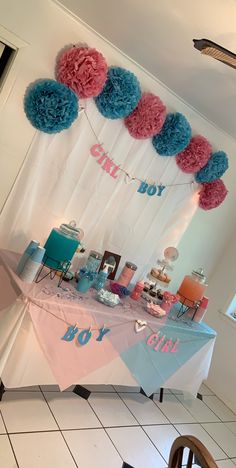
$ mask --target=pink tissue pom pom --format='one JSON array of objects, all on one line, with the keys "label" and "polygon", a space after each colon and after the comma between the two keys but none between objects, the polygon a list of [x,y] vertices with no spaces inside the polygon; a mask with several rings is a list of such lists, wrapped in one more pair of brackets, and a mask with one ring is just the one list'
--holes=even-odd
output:
[{"label": "pink tissue pom pom", "polygon": [[189,144],[185,150],[180,153],[176,156],[176,161],[178,166],[183,172],[188,173],[193,173],[197,172],[204,167],[207,163],[211,155],[212,147],[208,140],[200,135],[192,137]]},{"label": "pink tissue pom pom", "polygon": [[201,190],[199,193],[199,205],[201,208],[205,210],[209,210],[217,207],[223,202],[226,197],[228,192],[223,181],[219,179],[212,182],[207,183],[203,183],[202,186]]},{"label": "pink tissue pom pom", "polygon": [[142,96],[137,106],[134,110],[129,116],[125,118],[124,122],[131,136],[137,139],[143,139],[152,137],[160,132],[164,123],[166,115],[166,108],[159,97],[154,95],[151,93],[145,92]]},{"label": "pink tissue pom pom", "polygon": [[59,56],[56,67],[56,77],[58,81],[66,85],[70,88],[81,98],[88,98],[97,96],[102,90],[107,78],[108,67],[105,59],[102,54],[93,48],[85,47],[72,47],[67,49]]}]

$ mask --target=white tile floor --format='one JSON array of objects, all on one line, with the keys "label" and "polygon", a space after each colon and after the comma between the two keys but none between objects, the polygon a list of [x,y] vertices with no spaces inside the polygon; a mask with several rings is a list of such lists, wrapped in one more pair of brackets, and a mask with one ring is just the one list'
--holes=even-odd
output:
[{"label": "white tile floor", "polygon": [[152,401],[139,393],[139,389],[135,389],[117,386],[88,386],[92,394],[87,402],[70,391],[60,393],[57,386],[26,388],[6,392],[0,405],[0,468],[122,468],[123,461],[135,468],[167,468],[169,452],[173,441],[180,434],[191,434],[197,436],[207,447],[217,462],[218,468],[232,468],[236,466],[236,415],[203,384],[200,391],[203,396],[203,401],[174,390],[165,392],[163,404],[158,402],[158,393]]}]

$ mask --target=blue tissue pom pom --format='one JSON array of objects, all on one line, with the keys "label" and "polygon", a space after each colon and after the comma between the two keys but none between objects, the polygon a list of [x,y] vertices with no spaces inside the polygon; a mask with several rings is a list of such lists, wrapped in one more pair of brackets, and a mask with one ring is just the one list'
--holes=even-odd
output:
[{"label": "blue tissue pom pom", "polygon": [[200,183],[204,183],[211,182],[220,178],[221,178],[228,168],[229,167],[227,154],[223,151],[220,151],[213,153],[207,164],[198,172],[195,174],[195,178],[196,182]]},{"label": "blue tissue pom pom", "polygon": [[75,93],[65,85],[50,79],[46,79],[42,80],[39,80],[31,84],[26,91],[24,102],[24,109],[27,117],[33,126],[39,130],[46,133],[56,133],[68,128],[69,128],[78,115],[78,99]]},{"label": "blue tissue pom pom", "polygon": [[103,116],[110,119],[119,119],[127,117],[134,109],[137,105],[141,97],[141,89],[137,78],[133,73],[120,67],[110,67],[108,73],[108,77],[102,92],[94,99],[98,109]]},{"label": "blue tissue pom pom", "polygon": [[188,145],[190,141],[191,137],[191,129],[190,125],[185,117],[180,113],[171,113],[167,115],[167,116],[164,124],[160,133],[154,136],[152,140],[153,145],[158,154],[162,156],[173,156],[184,150]]}]

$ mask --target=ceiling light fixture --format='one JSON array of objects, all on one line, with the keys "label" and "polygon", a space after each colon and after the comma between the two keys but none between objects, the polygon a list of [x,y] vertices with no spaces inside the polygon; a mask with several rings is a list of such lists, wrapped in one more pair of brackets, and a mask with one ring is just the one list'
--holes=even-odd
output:
[{"label": "ceiling light fixture", "polygon": [[195,48],[200,51],[202,55],[207,55],[235,69],[236,69],[236,54],[211,41],[207,39],[193,39],[194,45]]}]

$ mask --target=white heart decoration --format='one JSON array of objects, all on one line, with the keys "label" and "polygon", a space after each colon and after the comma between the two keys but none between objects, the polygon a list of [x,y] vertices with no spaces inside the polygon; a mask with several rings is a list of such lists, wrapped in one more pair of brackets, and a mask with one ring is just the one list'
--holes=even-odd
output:
[{"label": "white heart decoration", "polygon": [[146,328],[147,324],[147,322],[145,321],[140,320],[136,320],[135,325],[135,332],[138,333],[142,331]]}]

